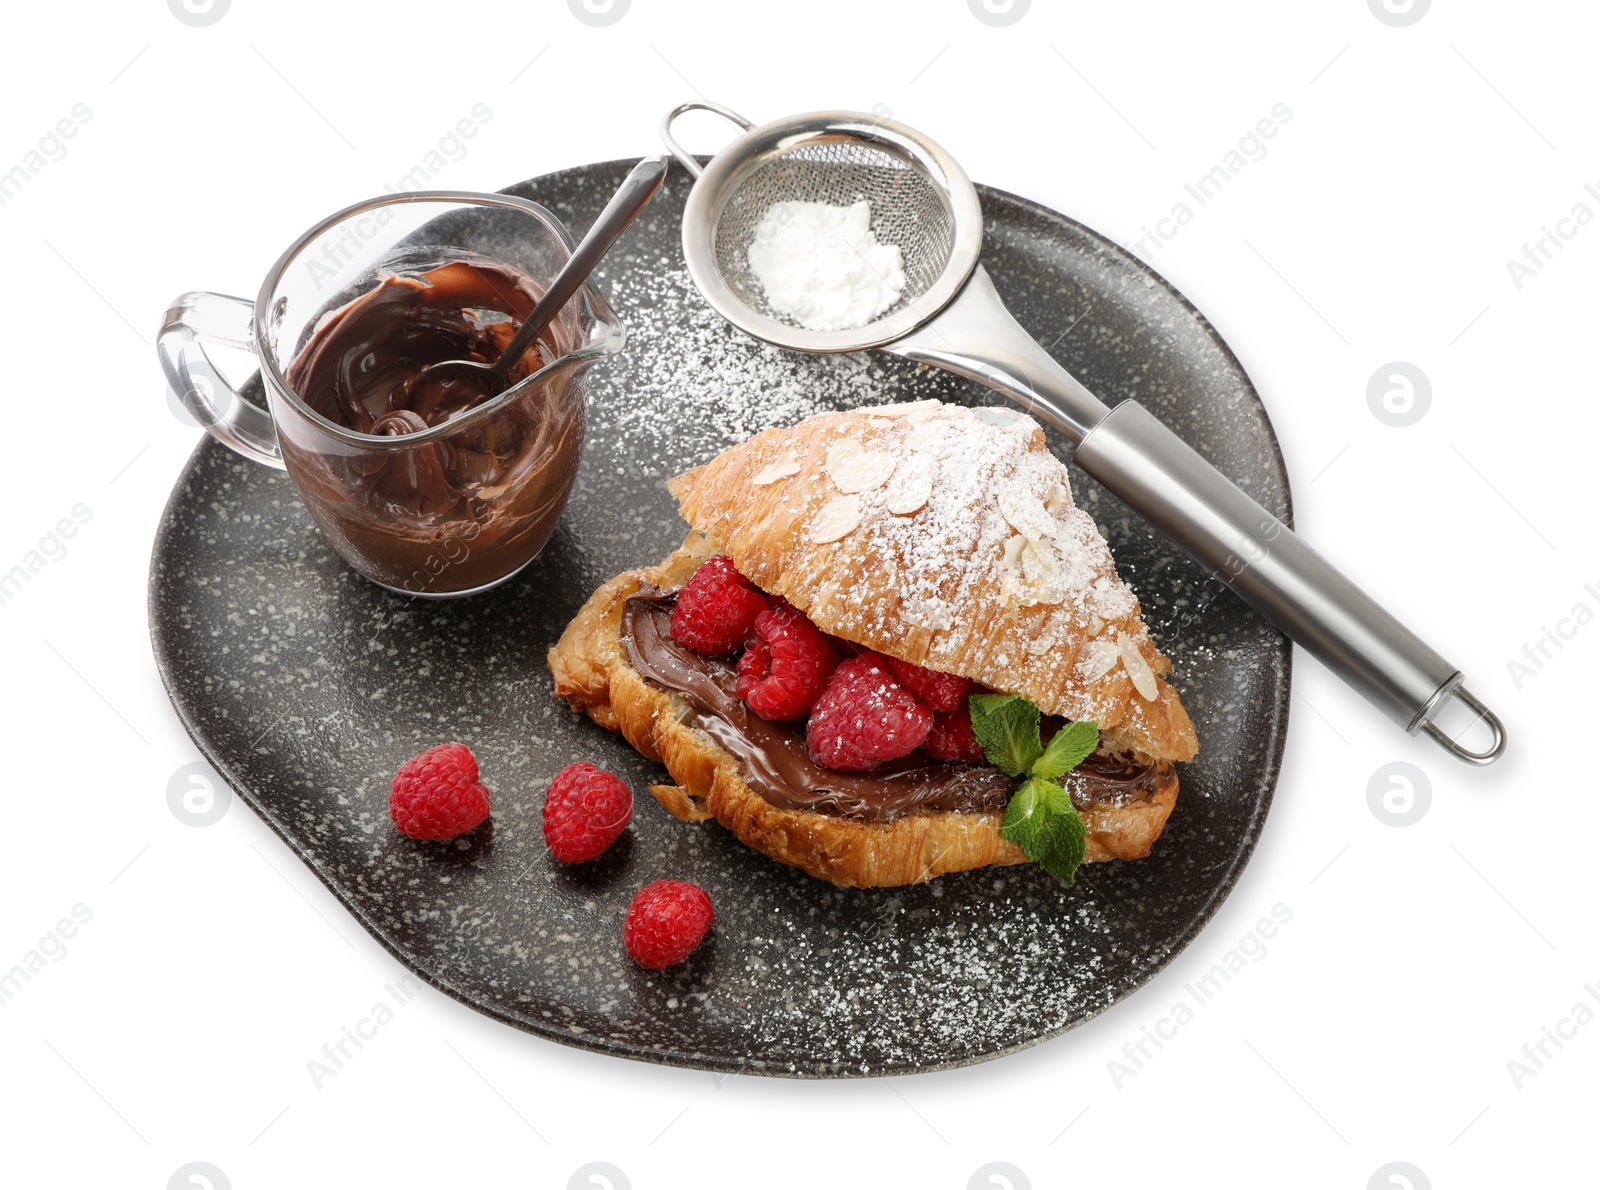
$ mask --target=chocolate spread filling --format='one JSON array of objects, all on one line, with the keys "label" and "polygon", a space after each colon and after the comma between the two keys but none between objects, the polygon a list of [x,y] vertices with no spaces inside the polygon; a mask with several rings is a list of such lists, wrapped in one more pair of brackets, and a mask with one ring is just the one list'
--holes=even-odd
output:
[{"label": "chocolate spread filling", "polygon": [[[672,640],[669,629],[675,595],[646,587],[625,601],[620,634],[632,668],[653,684],[678,693],[695,709],[694,724],[740,761],[745,782],[771,805],[884,823],[921,809],[967,812],[1004,808],[1018,782],[989,765],[938,761],[920,750],[863,774],[839,773],[816,766],[807,754],[802,724],[768,722],[754,715],[736,695],[736,669],[730,661],[702,657]],[[1080,811],[1102,802],[1124,802],[1146,798],[1158,786],[1161,767],[1096,754],[1072,773],[1065,785]]]}]

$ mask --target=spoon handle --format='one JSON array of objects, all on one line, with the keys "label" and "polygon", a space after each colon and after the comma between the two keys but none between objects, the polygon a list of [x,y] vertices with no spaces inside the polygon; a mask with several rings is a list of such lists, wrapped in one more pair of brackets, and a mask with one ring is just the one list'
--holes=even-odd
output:
[{"label": "spoon handle", "polygon": [[522,357],[538,335],[574,295],[615,242],[658,191],[666,176],[667,158],[661,155],[644,159],[634,167],[532,310],[526,320],[494,364],[492,371],[503,379],[513,364]]}]

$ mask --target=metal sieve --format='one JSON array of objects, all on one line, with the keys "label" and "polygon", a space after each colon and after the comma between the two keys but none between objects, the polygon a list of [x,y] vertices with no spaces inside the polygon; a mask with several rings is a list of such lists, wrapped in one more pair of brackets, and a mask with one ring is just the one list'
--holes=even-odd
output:
[{"label": "metal sieve", "polygon": [[[778,346],[808,352],[843,352],[872,348],[951,370],[1001,393],[1073,442],[1078,464],[1412,735],[1422,730],[1458,759],[1483,766],[1502,756],[1507,738],[1500,720],[1464,688],[1460,673],[1135,401],[1108,408],[1059,364],[1009,315],[980,261],[984,226],[976,190],[954,158],[919,132],[870,114],[823,110],[757,126],[718,104],[694,101],[672,110],[661,123],[662,141],[696,180],[686,203],[681,237],[689,274],[712,307],[745,332]],[[871,204],[871,229],[879,242],[900,247],[906,282],[895,303],[864,327],[835,331],[810,331],[771,307],[747,260],[757,224],[775,202],[797,200],[849,205],[863,199]],[[713,111],[740,127],[740,135],[703,166],[675,140],[671,126],[693,109]],[[1434,721],[1451,699],[1459,699],[1489,731],[1489,744],[1471,751]]]},{"label": "metal sieve", "polygon": [[[739,116],[711,104],[689,104],[668,118],[699,107],[717,111],[747,131],[736,143],[741,152],[720,154],[704,170],[663,131],[676,157],[699,177],[684,216],[684,241],[692,276],[716,310],[747,332],[782,346],[812,352],[849,351],[878,346],[903,336],[938,313],[963,287],[977,263],[982,241],[982,219],[976,192],[958,165],[943,150],[900,125],[850,113],[822,113],[778,122],[755,130]],[[878,240],[901,249],[906,282],[897,302],[865,328],[828,332],[809,331],[768,306],[762,287],[750,270],[747,253],[758,222],[773,203],[789,199],[846,206],[863,199],[871,203],[871,227]]]}]

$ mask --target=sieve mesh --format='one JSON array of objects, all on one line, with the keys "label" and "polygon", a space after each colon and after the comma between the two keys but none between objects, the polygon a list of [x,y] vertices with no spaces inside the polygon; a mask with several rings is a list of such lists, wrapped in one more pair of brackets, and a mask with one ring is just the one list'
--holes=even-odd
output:
[{"label": "sieve mesh", "polygon": [[865,198],[871,205],[871,228],[878,241],[901,248],[906,284],[897,302],[879,316],[880,320],[912,303],[933,285],[948,264],[955,240],[955,218],[946,192],[919,165],[883,148],[850,138],[806,142],[767,158],[734,185],[718,217],[713,236],[715,267],[730,291],[751,310],[796,328],[799,323],[769,307],[761,285],[750,269],[747,254],[757,224],[771,204],[788,200],[822,202],[845,207]]}]

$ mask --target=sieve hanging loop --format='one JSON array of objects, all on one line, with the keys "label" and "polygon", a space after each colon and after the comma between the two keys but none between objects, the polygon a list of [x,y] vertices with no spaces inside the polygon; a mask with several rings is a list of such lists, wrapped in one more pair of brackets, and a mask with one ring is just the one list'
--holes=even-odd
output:
[{"label": "sieve hanging loop", "polygon": [[693,178],[699,179],[704,169],[693,155],[686,151],[672,135],[672,127],[676,119],[690,111],[705,110],[720,115],[743,130],[748,131],[754,127],[753,123],[727,107],[708,101],[695,101],[680,105],[665,116],[660,124],[660,136],[665,146]]}]

